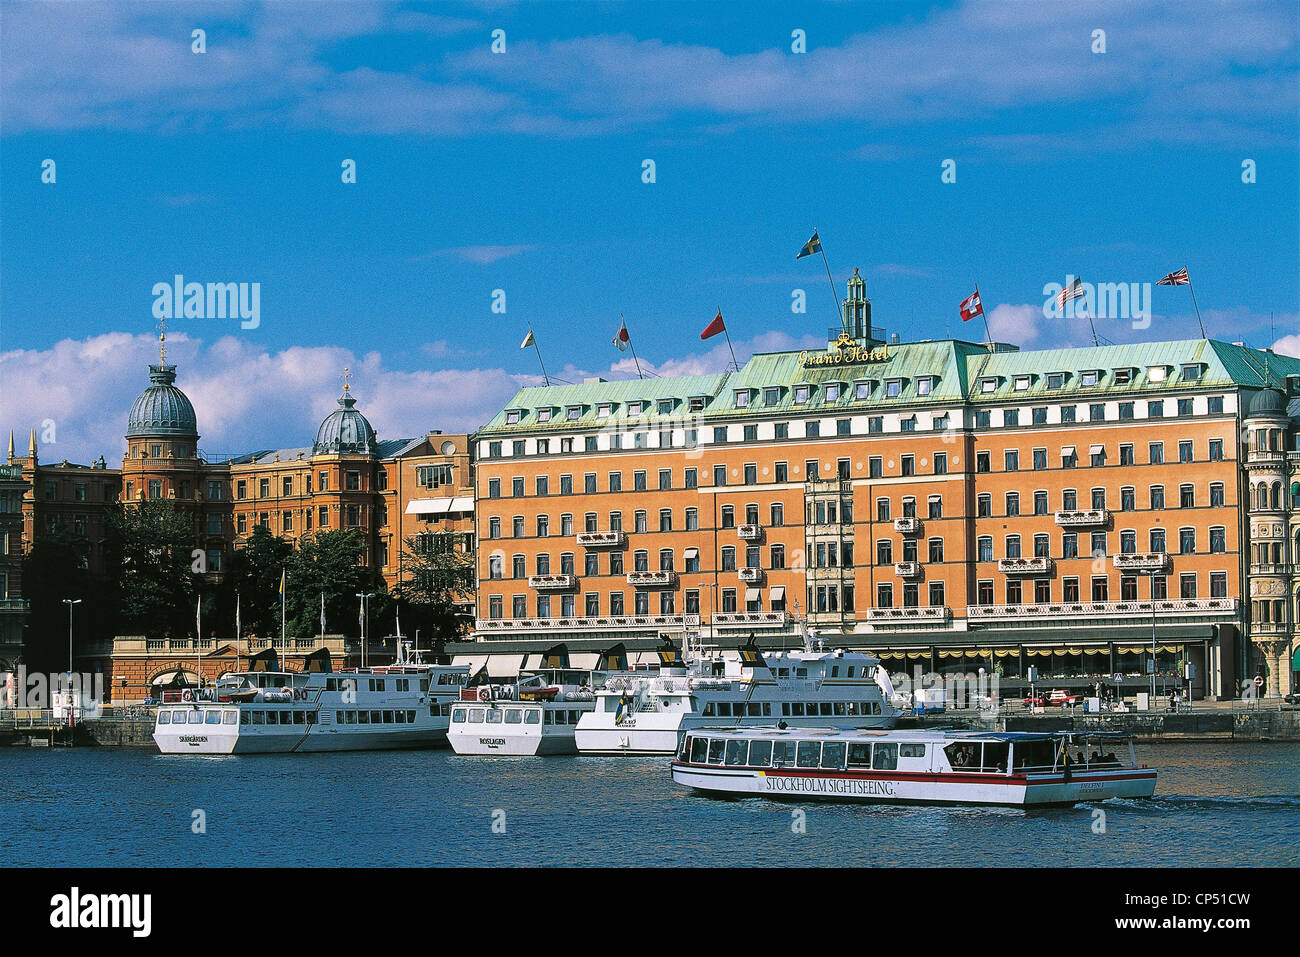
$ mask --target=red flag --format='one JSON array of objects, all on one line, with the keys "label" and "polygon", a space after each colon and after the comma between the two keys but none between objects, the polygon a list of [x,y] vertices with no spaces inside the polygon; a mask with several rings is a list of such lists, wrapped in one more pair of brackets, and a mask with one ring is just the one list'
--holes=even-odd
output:
[{"label": "red flag", "polygon": [[980,295],[977,288],[976,292],[960,303],[960,313],[962,321],[967,321],[976,317],[984,314]]},{"label": "red flag", "polygon": [[725,327],[721,311],[719,310],[718,314],[709,324],[699,337],[703,340],[707,340],[709,338],[725,331]]}]

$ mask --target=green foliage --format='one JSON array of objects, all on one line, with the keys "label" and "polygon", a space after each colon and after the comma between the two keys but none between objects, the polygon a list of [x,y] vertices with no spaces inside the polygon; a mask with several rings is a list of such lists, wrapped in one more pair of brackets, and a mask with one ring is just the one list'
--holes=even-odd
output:
[{"label": "green foliage", "polygon": [[422,643],[429,647],[442,642],[456,640],[463,636],[471,623],[470,615],[460,610],[455,603],[456,599],[472,594],[475,586],[475,561],[473,549],[459,549],[463,534],[454,532],[435,532],[407,538],[405,548],[402,579],[394,590],[404,609],[409,605],[412,613],[403,629],[409,633],[415,627],[421,628]]},{"label": "green foliage", "polygon": [[[22,561],[23,593],[30,607],[24,642],[24,662],[31,671],[50,673],[68,669],[68,606],[62,603],[64,599],[80,599],[82,603],[75,606],[72,617],[74,641],[84,650],[84,641],[101,636],[101,629],[111,621],[111,594],[85,570],[85,547],[67,530],[62,528],[39,537]],[[74,647],[74,658],[80,652]]]},{"label": "green foliage", "polygon": [[109,512],[106,523],[106,565],[110,587],[116,590],[119,611],[118,626],[123,632],[151,635],[193,634],[198,581],[191,568],[194,539],[193,517],[171,500],[147,500]]},{"label": "green foliage", "polygon": [[[278,638],[280,633],[280,607],[279,590],[282,570],[286,568],[294,551],[292,543],[271,533],[267,527],[257,525],[243,546],[235,550],[227,567],[226,589],[237,592],[241,625],[244,634]],[[233,616],[233,602],[228,598],[223,604],[230,608],[229,614]]]},{"label": "green foliage", "polygon": [[[355,595],[368,592],[382,593],[382,582],[377,582],[374,575],[360,564],[364,553],[364,540],[355,530],[325,530],[301,541],[290,557],[288,569],[288,593],[286,603],[289,635],[306,635],[319,634],[321,593],[325,595],[327,627],[330,631],[359,636],[358,610],[360,603]],[[380,593],[369,605],[373,622]]]}]

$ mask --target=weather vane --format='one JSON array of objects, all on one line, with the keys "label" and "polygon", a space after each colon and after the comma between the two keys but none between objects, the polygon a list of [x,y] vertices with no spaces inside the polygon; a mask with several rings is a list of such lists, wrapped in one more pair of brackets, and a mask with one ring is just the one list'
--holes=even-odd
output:
[{"label": "weather vane", "polygon": [[159,337],[160,349],[160,363],[165,366],[165,319],[160,318],[159,325],[160,333]]},{"label": "weather vane", "polygon": [[349,367],[345,367],[342,376],[340,377],[343,384],[343,390],[345,393],[350,391],[350,382],[352,377]]}]

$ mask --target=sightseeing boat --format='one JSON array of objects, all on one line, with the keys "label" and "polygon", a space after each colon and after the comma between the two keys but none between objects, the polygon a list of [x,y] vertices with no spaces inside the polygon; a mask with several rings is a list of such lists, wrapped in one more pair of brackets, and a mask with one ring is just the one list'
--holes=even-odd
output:
[{"label": "sightseeing boat", "polygon": [[501,755],[526,756],[576,753],[574,734],[580,718],[594,707],[595,691],[605,680],[605,672],[562,669],[544,669],[520,674],[518,681],[506,683],[477,680],[460,691],[460,698],[451,709],[447,740],[457,755]]},{"label": "sightseeing boat", "polygon": [[679,662],[674,652],[662,653],[658,674],[631,674],[609,678],[595,696],[595,707],[580,717],[575,737],[579,753],[614,755],[675,754],[686,731],[703,726],[760,726],[783,722],[790,727],[893,728],[900,713],[889,703],[894,690],[878,658],[842,649],[827,651],[818,639],[806,636],[802,650],[761,653],[752,642],[740,650],[739,658],[724,658],[687,640],[686,654]]},{"label": "sightseeing boat", "polygon": [[984,805],[1019,807],[1066,806],[1118,797],[1150,798],[1155,790],[1157,771],[1137,763],[1131,734],[1120,732],[990,732],[940,730],[890,731],[777,728],[698,728],[688,732],[670,770],[674,781],[713,796],[901,804]]},{"label": "sightseeing boat", "polygon": [[423,748],[445,745],[452,704],[469,678],[468,666],[422,664],[403,654],[395,665],[329,672],[327,660],[323,670],[294,672],[276,670],[237,672],[222,677],[212,689],[169,691],[156,714],[153,738],[163,754],[222,754],[310,752]]}]

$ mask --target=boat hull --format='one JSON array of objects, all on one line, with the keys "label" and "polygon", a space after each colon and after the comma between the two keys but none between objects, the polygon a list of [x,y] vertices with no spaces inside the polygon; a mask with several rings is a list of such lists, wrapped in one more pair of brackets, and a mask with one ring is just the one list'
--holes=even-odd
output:
[{"label": "boat hull", "polygon": [[521,734],[496,734],[470,731],[472,732],[452,732],[447,735],[447,741],[454,752],[459,755],[543,756],[552,755],[570,755],[578,753],[573,733]]},{"label": "boat hull", "polygon": [[[730,720],[691,714],[661,714],[640,712],[620,725],[595,726],[594,722],[606,716],[608,712],[593,712],[584,716],[577,727],[576,744],[578,753],[600,755],[670,755],[678,753],[683,733],[709,727],[717,727],[725,720],[729,728],[767,726],[772,719],[757,716]],[[844,722],[844,726],[863,729],[892,729],[898,720],[894,714],[835,719]],[[789,728],[824,727],[826,718],[815,717],[783,719]]]},{"label": "boat hull", "polygon": [[161,754],[245,754],[268,753],[311,753],[353,751],[423,749],[447,746],[446,732],[439,729],[364,731],[327,728],[315,728],[309,733],[281,734],[224,732],[221,728],[208,733],[199,727],[194,734],[179,735],[154,733],[153,738]]},{"label": "boat hull", "polygon": [[678,761],[671,765],[673,781],[709,795],[723,797],[761,797],[778,800],[937,805],[977,805],[1028,808],[1071,805],[1114,798],[1150,798],[1154,792],[1157,774],[1154,769],[1130,769],[1072,774],[1068,779],[1060,773],[1025,775],[930,773],[921,774],[859,773],[789,769],[767,770],[692,765]]}]

